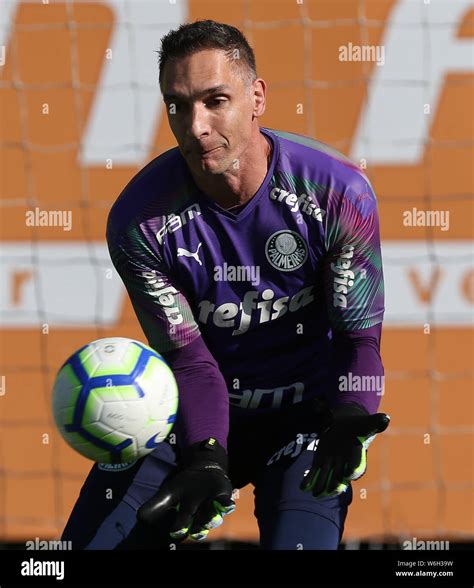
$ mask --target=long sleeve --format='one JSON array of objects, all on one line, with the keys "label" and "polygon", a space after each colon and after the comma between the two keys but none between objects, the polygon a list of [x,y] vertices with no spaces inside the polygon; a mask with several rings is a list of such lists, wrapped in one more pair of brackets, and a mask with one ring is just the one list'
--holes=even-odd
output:
[{"label": "long sleeve", "polygon": [[229,412],[227,388],[217,363],[206,346],[194,317],[192,309],[180,284],[170,275],[161,259],[147,247],[146,240],[138,225],[131,224],[126,231],[115,229],[113,222],[109,217],[107,240],[111,258],[126,288],[137,317],[150,346],[164,356],[175,374],[179,391],[179,404],[176,429],[179,444],[184,447],[212,436],[216,438],[222,446],[226,446],[228,431]]},{"label": "long sleeve", "polygon": [[377,412],[384,390],[384,370],[380,354],[380,347],[382,324],[378,324],[369,328],[351,332],[338,332],[333,335],[333,353],[332,357],[330,389],[332,393],[330,399],[331,405],[338,405],[348,403],[355,403],[363,407],[371,414]]},{"label": "long sleeve", "polygon": [[384,371],[380,354],[380,344],[384,306],[384,287],[379,225],[376,198],[369,184],[361,186],[361,176],[358,176],[359,185],[355,188],[349,186],[346,192],[331,199],[328,209],[327,253],[324,270],[326,300],[332,332],[332,357],[330,373],[329,403],[335,405],[351,402],[361,405],[370,413],[376,412],[384,391]]}]

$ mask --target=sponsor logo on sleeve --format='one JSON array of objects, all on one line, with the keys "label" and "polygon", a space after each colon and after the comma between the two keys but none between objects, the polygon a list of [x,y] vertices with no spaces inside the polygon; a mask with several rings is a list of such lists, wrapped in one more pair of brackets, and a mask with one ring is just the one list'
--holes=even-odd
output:
[{"label": "sponsor logo on sleeve", "polygon": [[177,325],[182,323],[184,319],[177,305],[175,295],[179,293],[173,286],[167,285],[161,277],[157,276],[155,270],[142,272],[142,277],[144,277],[148,286],[148,293],[156,298],[157,303],[163,308],[168,321],[172,325]]},{"label": "sponsor logo on sleeve", "polygon": [[349,245],[344,245],[342,248],[342,252],[335,263],[331,263],[331,268],[335,275],[333,283],[333,307],[347,308],[347,296],[349,289],[354,285],[355,279],[355,273],[350,269],[354,252],[354,247]]}]

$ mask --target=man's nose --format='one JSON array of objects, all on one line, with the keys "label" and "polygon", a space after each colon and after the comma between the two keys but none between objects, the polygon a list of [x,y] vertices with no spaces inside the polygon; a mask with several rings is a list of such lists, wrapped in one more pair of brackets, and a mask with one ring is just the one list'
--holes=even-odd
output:
[{"label": "man's nose", "polygon": [[194,105],[191,110],[190,116],[189,131],[192,136],[198,139],[202,137],[210,134],[209,118],[208,116],[209,114],[206,109],[205,105]]}]

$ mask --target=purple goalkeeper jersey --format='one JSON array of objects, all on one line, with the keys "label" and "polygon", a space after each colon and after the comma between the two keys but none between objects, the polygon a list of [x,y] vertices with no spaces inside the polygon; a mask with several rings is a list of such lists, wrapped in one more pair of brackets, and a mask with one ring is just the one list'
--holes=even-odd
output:
[{"label": "purple goalkeeper jersey", "polygon": [[[205,350],[224,379],[232,413],[241,414],[278,410],[311,397],[327,394],[332,335],[367,330],[382,322],[384,310],[384,291],[376,197],[367,178],[349,159],[323,144],[301,135],[261,128],[273,146],[271,162],[260,189],[242,208],[225,210],[198,189],[178,148],[173,148],[150,162],[125,188],[110,212],[106,235],[112,260],[123,280],[149,344],[166,356],[182,348],[194,349],[192,344],[201,339],[198,354]],[[193,355],[185,360],[192,367]]]}]

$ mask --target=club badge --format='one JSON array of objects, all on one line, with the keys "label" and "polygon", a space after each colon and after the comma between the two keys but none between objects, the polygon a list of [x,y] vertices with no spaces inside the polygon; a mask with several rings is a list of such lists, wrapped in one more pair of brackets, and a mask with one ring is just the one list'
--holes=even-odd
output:
[{"label": "club badge", "polygon": [[306,243],[299,234],[293,231],[285,230],[274,232],[266,242],[265,249],[266,257],[271,265],[277,269],[287,272],[296,270],[304,264],[308,255],[308,251]]}]

